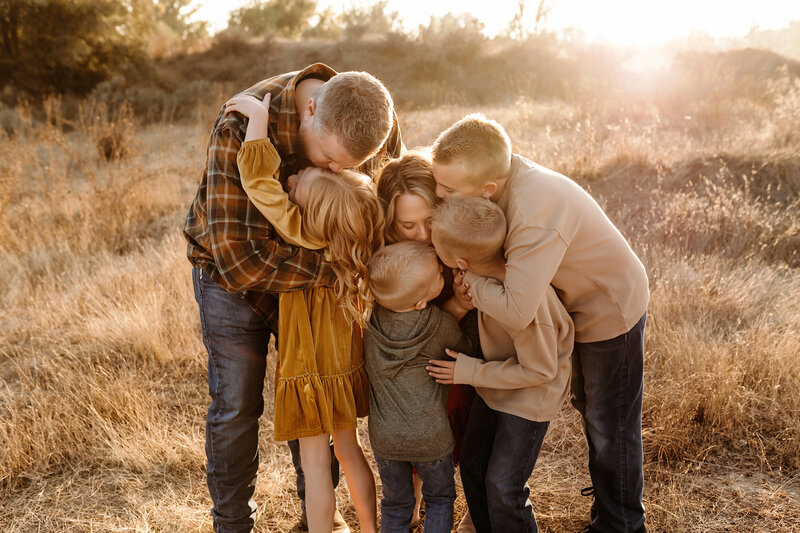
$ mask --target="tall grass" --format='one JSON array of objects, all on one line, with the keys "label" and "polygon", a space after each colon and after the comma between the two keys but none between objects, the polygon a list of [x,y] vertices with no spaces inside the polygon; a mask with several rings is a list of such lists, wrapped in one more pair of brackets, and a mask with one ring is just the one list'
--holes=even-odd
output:
[{"label": "tall grass", "polygon": [[[180,228],[204,164],[208,123],[139,125],[129,115],[101,112],[87,104],[67,131],[54,103],[46,121],[38,123],[24,107],[14,110],[20,121],[14,131],[0,138],[0,419],[0,528],[4,531],[210,531],[209,500],[204,481],[205,356]],[[646,499],[650,531],[788,531],[800,528],[800,365],[800,256],[800,144],[788,110],[800,108],[800,94],[788,80],[763,101],[724,94],[725,101],[694,101],[692,110],[670,109],[645,101],[586,100],[581,104],[523,99],[512,105],[480,108],[488,116],[505,124],[517,151],[570,176],[593,192],[647,266],[652,297],[648,312],[644,412]],[[585,445],[577,415],[567,406],[553,423],[530,484],[542,531],[577,531],[587,523],[589,502],[578,494],[589,483]],[[260,447],[262,456],[256,495],[260,508],[257,531],[290,531],[299,513],[287,448],[271,440],[272,384],[267,380]],[[408,146],[429,144],[444,127],[476,108],[448,106],[432,111],[405,111],[399,116]],[[96,145],[109,131],[124,154],[109,158]],[[347,517],[355,522],[345,486],[339,499]]]}]

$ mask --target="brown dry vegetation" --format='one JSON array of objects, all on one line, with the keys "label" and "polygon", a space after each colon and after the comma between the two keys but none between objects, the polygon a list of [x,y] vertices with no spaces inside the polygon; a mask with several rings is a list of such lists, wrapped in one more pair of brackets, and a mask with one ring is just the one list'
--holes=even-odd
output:
[{"label": "brown dry vegetation", "polygon": [[[204,472],[205,360],[181,227],[204,164],[207,135],[213,112],[194,123],[136,125],[129,113],[85,105],[70,128],[63,128],[55,104],[46,122],[34,122],[25,108],[16,109],[16,130],[0,138],[0,487],[1,531],[211,531]],[[756,96],[717,91],[708,98],[669,107],[669,96],[624,100],[580,98],[579,103],[528,100],[479,110],[505,125],[517,151],[576,179],[594,194],[646,264],[652,293],[647,326],[644,414],[645,496],[650,531],[800,531],[800,524],[800,288],[800,81],[786,74]],[[531,481],[533,502],[543,532],[579,531],[587,522],[590,502],[578,492],[589,483],[584,440],[576,413],[567,406],[553,423]],[[259,507],[257,531],[291,531],[299,513],[287,447],[271,439],[272,382],[266,381],[260,468],[256,497]],[[429,144],[442,129],[477,106],[401,111],[400,120],[408,146]],[[340,499],[352,524],[356,518],[344,487]],[[456,506],[459,518],[465,509],[462,496]]]}]

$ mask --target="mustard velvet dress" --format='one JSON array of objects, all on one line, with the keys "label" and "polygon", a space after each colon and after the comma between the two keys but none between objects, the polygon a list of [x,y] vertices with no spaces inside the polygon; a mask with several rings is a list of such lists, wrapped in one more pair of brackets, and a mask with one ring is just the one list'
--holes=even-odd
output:
[{"label": "mustard velvet dress", "polygon": [[[358,418],[368,415],[368,381],[363,358],[363,330],[345,313],[331,287],[318,287],[279,294],[279,359],[276,371],[274,418],[274,440],[289,440],[329,433],[333,430],[355,430]],[[236,158],[243,186],[250,200],[273,226],[275,230],[287,243],[311,249],[323,249],[326,245],[308,237],[303,230],[301,213],[297,205],[292,203],[275,176],[280,163],[279,155],[267,138],[243,143]]]}]

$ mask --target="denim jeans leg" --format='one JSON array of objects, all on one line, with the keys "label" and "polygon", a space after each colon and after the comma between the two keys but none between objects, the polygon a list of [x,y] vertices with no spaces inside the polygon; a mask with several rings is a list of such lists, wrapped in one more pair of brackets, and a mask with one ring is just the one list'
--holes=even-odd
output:
[{"label": "denim jeans leg", "polygon": [[477,393],[473,400],[467,425],[464,434],[459,465],[459,469],[465,496],[474,526],[478,533],[491,532],[491,526],[486,489],[486,476],[494,440],[497,421],[494,411],[490,409]]},{"label": "denim jeans leg", "polygon": [[195,296],[199,308],[203,340],[208,353],[208,379],[211,402],[207,414],[206,429],[207,481],[213,504],[212,513],[215,532],[249,532],[253,529],[256,507],[253,497],[259,460],[258,449],[258,420],[263,411],[262,394],[270,329],[241,296],[224,291],[208,274],[197,268],[193,268],[193,281]]},{"label": "denim jeans leg", "polygon": [[643,364],[645,315],[630,331],[613,339],[589,343],[576,343],[573,355],[572,404],[582,413],[589,450],[589,467],[594,491],[597,516],[593,524],[599,532],[634,532],[644,524],[645,516],[642,502],[643,486],[643,461],[641,424],[643,385]]},{"label": "denim jeans leg", "polygon": [[427,462],[416,462],[412,463],[417,470],[419,476],[423,483],[422,488],[423,499],[425,503],[425,514],[424,529],[425,533],[450,533],[454,526],[453,510],[456,497],[453,455],[449,454],[444,457],[435,461]]},{"label": "denim jeans leg", "polygon": [[[301,509],[304,513],[306,509],[305,502],[305,484],[304,473],[302,469],[301,463],[299,442],[298,438],[287,442],[291,455],[292,462],[296,475],[296,482],[297,492],[301,505]],[[338,487],[340,475],[340,467],[334,451],[332,439],[330,443],[331,459],[331,472],[334,489]]]},{"label": "denim jeans leg", "polygon": [[412,517],[415,501],[412,477],[412,466],[410,462],[387,460],[375,455],[382,487],[381,510],[381,533],[408,533]]},{"label": "denim jeans leg", "polygon": [[550,422],[537,422],[499,411],[495,411],[497,419],[496,432],[486,477],[486,490],[492,531],[499,532],[513,531],[517,532],[534,533],[539,531],[532,505],[529,498],[530,490],[527,481],[531,476]]}]

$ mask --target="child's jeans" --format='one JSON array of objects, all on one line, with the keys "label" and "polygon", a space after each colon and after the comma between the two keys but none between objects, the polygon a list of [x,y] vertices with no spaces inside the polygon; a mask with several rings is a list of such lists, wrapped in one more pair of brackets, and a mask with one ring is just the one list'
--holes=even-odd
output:
[{"label": "child's jeans", "polygon": [[477,533],[490,532],[509,533],[538,532],[538,527],[529,497],[530,491],[526,480],[531,476],[550,422],[537,422],[491,409],[480,396],[476,395],[473,402],[461,452],[460,470],[462,482],[469,509]]},{"label": "child's jeans", "polygon": [[424,529],[426,533],[450,533],[453,527],[453,509],[456,496],[452,453],[442,458],[431,462],[412,462],[389,460],[375,456],[382,484],[381,515],[381,533],[407,533],[410,528],[415,501],[412,477],[412,468],[416,468],[419,476],[423,483],[422,492],[425,508]]}]

